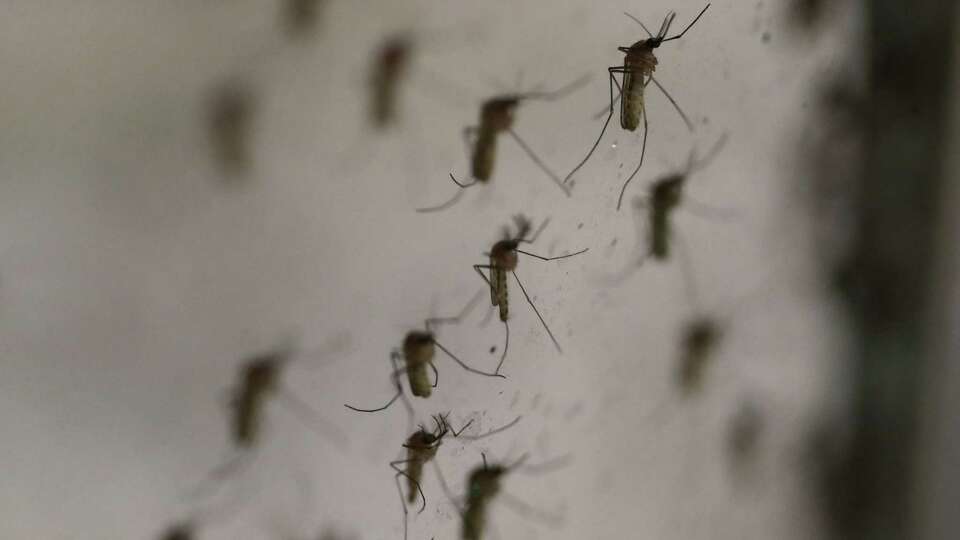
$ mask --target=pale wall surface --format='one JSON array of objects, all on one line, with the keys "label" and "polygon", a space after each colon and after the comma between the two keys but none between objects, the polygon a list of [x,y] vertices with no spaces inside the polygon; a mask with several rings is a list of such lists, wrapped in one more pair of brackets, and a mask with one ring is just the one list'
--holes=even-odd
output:
[{"label": "pale wall surface", "polygon": [[[371,406],[389,397],[387,354],[424,316],[454,313],[482,286],[471,269],[517,211],[553,222],[531,251],[555,255],[589,246],[588,254],[555,264],[523,259],[518,272],[565,349],[557,355],[534,315],[515,292],[507,382],[474,377],[439,358],[440,386],[430,401],[417,400],[419,418],[450,409],[458,423],[474,414],[483,431],[524,414],[517,429],[478,443],[446,442],[436,459],[456,492],[484,450],[493,459],[573,457],[568,466],[544,476],[512,475],[505,490],[533,505],[565,515],[558,530],[497,505],[491,517],[500,538],[809,539],[818,532],[802,469],[802,430],[817,411],[837,341],[831,312],[818,299],[809,256],[794,154],[813,83],[837,67],[842,39],[826,36],[817,45],[786,30],[779,2],[718,1],[685,39],[660,48],[658,76],[698,124],[691,138],[662,95],[651,91],[648,161],[627,197],[685,160],[694,140],[704,149],[727,131],[730,143],[689,188],[699,201],[738,210],[739,219],[724,224],[681,212],[676,224],[691,254],[703,304],[728,315],[729,333],[699,399],[680,404],[672,385],[678,326],[691,312],[678,263],[648,266],[618,287],[604,282],[634,255],[639,233],[631,208],[613,212],[622,178],[639,157],[639,138],[614,127],[582,173],[573,199],[565,199],[508,138],[502,141],[493,185],[470,192],[456,209],[431,216],[412,212],[452,194],[447,171],[466,172],[459,130],[474,121],[479,100],[523,76],[523,88],[559,86],[587,72],[595,75],[588,86],[559,103],[529,103],[519,110],[516,129],[558,171],[570,170],[601,126],[590,117],[608,99],[605,67],[621,61],[615,47],[641,39],[643,30],[620,13],[626,8],[655,28],[669,8],[683,25],[703,6],[697,1],[603,2],[572,0],[460,2],[329,1],[318,36],[301,44],[285,43],[277,30],[275,5],[269,1],[6,1],[0,9],[0,64],[7,75],[0,89],[0,342],[3,352],[0,538],[113,539],[150,538],[184,511],[184,494],[227,452],[223,397],[242,358],[298,335],[307,348],[349,330],[353,345],[324,367],[294,366],[285,380],[305,400],[349,435],[345,452],[318,437],[284,406],[270,408],[266,444],[254,465],[223,488],[249,494],[242,511],[204,529],[202,538],[270,538],[279,523],[305,537],[330,524],[368,539],[400,537],[400,510],[387,462],[397,457],[408,428],[402,407],[369,417],[343,409],[344,401]],[[235,74],[250,78],[259,92],[255,168],[245,182],[225,187],[212,163],[202,121],[208,90]],[[388,31],[411,28],[465,37],[437,39],[417,56],[400,129],[377,138],[363,128],[365,70],[373,48]],[[744,399],[754,399],[766,419],[758,458],[743,476],[732,474],[724,449],[730,421]],[[503,329],[476,310],[461,327],[444,328],[439,339],[473,365],[493,368]],[[411,538],[455,538],[457,517],[428,468],[424,485],[430,504],[410,525]],[[470,93],[431,87],[436,72]]]}]

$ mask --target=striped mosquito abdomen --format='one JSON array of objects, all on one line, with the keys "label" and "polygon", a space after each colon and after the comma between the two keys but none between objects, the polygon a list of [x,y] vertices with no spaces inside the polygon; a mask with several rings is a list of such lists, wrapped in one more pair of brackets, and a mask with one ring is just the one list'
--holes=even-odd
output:
[{"label": "striped mosquito abdomen", "polygon": [[496,155],[498,134],[491,129],[485,129],[482,125],[477,136],[473,151],[471,167],[471,174],[477,180],[483,182],[487,182],[492,176]]},{"label": "striped mosquito abdomen", "polygon": [[432,363],[436,350],[432,333],[420,331],[412,331],[405,337],[403,348],[406,370],[411,390],[414,396],[426,398],[432,394],[432,384],[428,376],[427,365]]},{"label": "striped mosquito abdomen", "polygon": [[491,277],[492,293],[494,296],[493,305],[499,306],[499,317],[502,322],[508,320],[509,315],[508,288],[506,278],[506,270],[494,266],[491,270]]},{"label": "striped mosquito abdomen", "polygon": [[624,64],[625,72],[623,78],[623,92],[621,108],[621,128],[630,131],[634,131],[641,125],[641,119],[644,109],[644,93],[648,78],[651,76],[657,65],[657,60],[651,47],[647,44],[647,40],[643,40],[627,49]]}]

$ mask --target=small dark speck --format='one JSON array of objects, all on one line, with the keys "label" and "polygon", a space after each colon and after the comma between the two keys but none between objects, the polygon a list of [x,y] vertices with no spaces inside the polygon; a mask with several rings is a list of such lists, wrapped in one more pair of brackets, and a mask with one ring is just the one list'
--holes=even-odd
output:
[{"label": "small dark speck", "polygon": [[577,230],[578,228],[578,230],[583,228],[584,227],[584,223],[580,222],[578,225]]},{"label": "small dark speck", "polygon": [[771,41],[771,37],[772,37],[770,32],[764,32],[762,35],[762,40],[764,43],[768,43]]},{"label": "small dark speck", "polygon": [[705,116],[702,119],[702,124],[707,125],[711,122],[710,121],[709,117]]},{"label": "small dark speck", "polygon": [[490,354],[494,354],[496,352],[497,346],[495,345],[490,347],[489,352]]},{"label": "small dark speck", "polygon": [[610,246],[611,247],[612,247],[616,246],[618,242],[618,238],[616,237],[611,241]]}]

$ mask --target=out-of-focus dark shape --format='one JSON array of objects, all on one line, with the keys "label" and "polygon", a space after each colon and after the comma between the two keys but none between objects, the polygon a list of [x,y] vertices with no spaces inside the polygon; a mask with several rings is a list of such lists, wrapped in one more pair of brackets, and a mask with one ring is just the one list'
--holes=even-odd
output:
[{"label": "out-of-focus dark shape", "polygon": [[729,424],[726,445],[726,451],[731,468],[737,476],[742,476],[757,459],[761,441],[765,427],[764,416],[758,404],[751,400],[746,400],[741,403]]},{"label": "out-of-focus dark shape", "polygon": [[246,82],[235,80],[222,85],[215,89],[209,102],[207,121],[210,139],[215,160],[222,173],[229,178],[246,175],[252,167],[252,156],[251,139],[257,102],[254,92]]},{"label": "out-of-focus dark shape", "polygon": [[193,526],[187,523],[179,523],[172,526],[163,533],[159,538],[159,540],[192,540],[195,538]]},{"label": "out-of-focus dark shape", "polygon": [[942,0],[911,1],[908,17],[902,0],[871,0],[865,8],[866,54],[858,55],[869,63],[862,71],[867,74],[867,89],[862,100],[842,92],[829,92],[834,106],[826,109],[823,124],[848,124],[855,167],[829,168],[830,156],[814,162],[815,172],[827,186],[852,181],[854,185],[840,188],[851,200],[844,205],[849,214],[835,233],[850,236],[837,255],[827,262],[834,286],[848,309],[852,331],[850,375],[851,386],[844,391],[850,417],[849,442],[838,451],[818,452],[820,497],[832,539],[914,539],[918,502],[914,479],[919,406],[925,390],[920,385],[922,374],[932,366],[928,343],[935,268],[939,254],[934,251],[937,228],[943,213],[944,157],[948,112],[957,95],[950,84],[951,54],[955,46],[956,3]]},{"label": "out-of-focus dark shape", "polygon": [[702,386],[705,371],[723,336],[723,329],[717,320],[708,316],[701,316],[688,321],[683,329],[681,345],[680,358],[677,368],[677,385],[683,394],[687,396],[698,393]]},{"label": "out-of-focus dark shape", "polygon": [[824,12],[827,8],[826,4],[830,2],[835,2],[839,0],[791,0],[789,6],[789,18],[792,23],[804,30],[809,30],[819,25],[823,17]]},{"label": "out-of-focus dark shape", "polygon": [[398,104],[400,85],[408,70],[413,47],[413,39],[408,33],[398,33],[388,37],[379,47],[374,56],[369,78],[370,102],[369,106],[370,122],[378,130],[383,130],[395,124],[398,118]]},{"label": "out-of-focus dark shape", "polygon": [[320,12],[327,0],[282,0],[282,11],[281,16],[285,31],[287,35],[294,39],[304,38],[313,34],[316,30],[320,17]]}]

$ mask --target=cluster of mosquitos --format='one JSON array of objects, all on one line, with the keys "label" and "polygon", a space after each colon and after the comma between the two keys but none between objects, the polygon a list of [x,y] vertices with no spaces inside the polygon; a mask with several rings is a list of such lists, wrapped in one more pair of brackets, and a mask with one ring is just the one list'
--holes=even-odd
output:
[{"label": "cluster of mosquitos", "polygon": [[[680,33],[669,35],[677,14],[669,12],[655,35],[638,19],[627,14],[645,30],[647,38],[617,49],[625,55],[623,64],[608,68],[610,97],[606,119],[599,135],[583,159],[562,180],[553,173],[513,129],[514,115],[519,105],[528,100],[556,101],[583,84],[584,78],[556,91],[500,95],[486,100],[481,106],[478,125],[466,128],[463,133],[469,155],[471,180],[463,182],[450,172],[449,177],[459,188],[451,199],[439,205],[416,209],[423,213],[442,211],[456,203],[466,188],[489,183],[494,173],[498,137],[505,133],[569,196],[575,175],[594,155],[620,101],[620,126],[631,133],[643,126],[643,139],[639,162],[622,186],[616,206],[620,209],[625,191],[644,163],[648,125],[644,93],[651,82],[665,95],[690,130],[693,125],[664,87],[652,76],[658,63],[654,51],[664,43],[682,38],[709,8],[709,3]],[[480,297],[475,297],[457,317],[426,319],[423,330],[407,332],[401,347],[390,354],[391,380],[395,393],[382,407],[364,408],[346,404],[347,409],[365,414],[384,411],[400,399],[413,419],[414,408],[403,389],[405,379],[413,396],[429,399],[440,378],[434,361],[437,349],[465,370],[479,376],[500,378],[509,347],[509,273],[559,352],[560,345],[515,272],[521,254],[545,261],[559,260],[586,253],[587,249],[556,257],[545,257],[520,249],[522,244],[533,244],[550,221],[546,219],[536,230],[528,218],[516,215],[513,234],[510,230],[486,252],[488,263],[472,265],[489,290],[491,306],[499,308],[499,318],[504,326],[504,345],[495,371],[485,372],[469,366],[435,338],[435,325],[459,322]],[[282,372],[293,360],[292,351],[282,350],[260,355],[245,361],[232,395],[230,434],[238,457],[215,469],[210,478],[221,479],[248,458],[260,439],[265,403],[276,396],[313,421],[319,421],[310,408],[282,386]],[[406,458],[390,462],[403,508],[404,539],[407,535],[408,505],[420,504],[419,513],[428,505],[420,483],[425,465],[433,461],[444,438],[449,435],[462,440],[475,440],[505,431],[519,422],[520,416],[508,424],[479,435],[464,435],[473,420],[456,430],[451,424],[447,414],[432,415],[432,430],[422,425],[403,442]],[[241,87],[227,86],[212,103],[208,122],[215,158],[227,173],[242,172],[251,163],[250,133],[256,102],[254,95]],[[647,211],[648,239],[640,260],[666,260],[670,257],[671,217],[683,200],[686,180],[693,171],[703,167],[724,143],[722,138],[708,155],[699,161],[692,152],[685,169],[654,182],[646,199],[637,198],[637,208]],[[397,121],[397,91],[411,60],[413,42],[407,34],[389,38],[377,53],[370,78],[369,122],[379,130]],[[468,474],[466,496],[460,505],[440,477],[441,485],[461,515],[463,540],[478,540],[484,536],[489,505],[501,492],[501,481],[509,472],[524,468],[525,456],[510,464],[488,464],[484,454],[481,463]],[[692,392],[698,387],[712,350],[721,339],[722,327],[713,317],[695,318],[684,331],[678,379],[680,387]],[[289,36],[298,37],[313,31],[322,0],[285,0],[285,26]],[[748,454],[759,429],[759,416],[752,408],[737,421],[737,435],[731,445]],[[193,540],[199,524],[210,516],[199,512],[167,529],[162,540]]]}]

